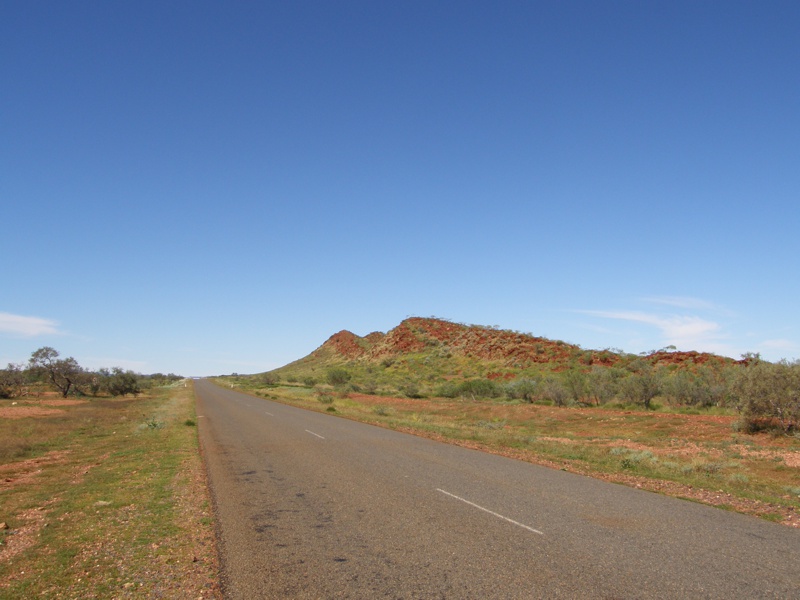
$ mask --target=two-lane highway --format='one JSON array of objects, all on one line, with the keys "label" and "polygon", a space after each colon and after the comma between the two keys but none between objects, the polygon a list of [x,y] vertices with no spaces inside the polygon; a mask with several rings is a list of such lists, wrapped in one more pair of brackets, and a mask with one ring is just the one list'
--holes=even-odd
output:
[{"label": "two-lane highway", "polygon": [[449,598],[800,598],[800,532],[745,516],[657,495],[268,401],[199,381],[195,382],[201,441],[209,473],[218,524],[224,588],[227,598]]}]

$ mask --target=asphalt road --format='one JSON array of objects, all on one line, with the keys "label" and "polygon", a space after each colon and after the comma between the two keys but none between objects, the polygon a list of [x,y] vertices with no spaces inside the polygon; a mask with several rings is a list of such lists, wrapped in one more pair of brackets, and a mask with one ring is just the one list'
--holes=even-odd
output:
[{"label": "asphalt road", "polygon": [[734,513],[387,430],[267,401],[197,380],[195,386],[201,441],[208,468],[216,512],[226,598],[240,599],[305,598],[407,599],[532,598],[743,598],[800,598],[800,531]]}]

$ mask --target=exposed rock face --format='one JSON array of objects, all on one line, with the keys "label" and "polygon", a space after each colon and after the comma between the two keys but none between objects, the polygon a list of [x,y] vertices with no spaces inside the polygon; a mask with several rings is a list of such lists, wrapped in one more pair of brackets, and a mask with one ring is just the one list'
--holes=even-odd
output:
[{"label": "exposed rock face", "polygon": [[363,356],[367,340],[358,336],[346,330],[342,330],[329,338],[315,353],[319,352],[326,349],[347,359],[351,360]]},{"label": "exposed rock face", "polygon": [[[406,319],[387,333],[373,332],[362,338],[346,330],[336,333],[311,354],[316,357],[329,356],[350,360],[360,360],[374,362],[407,354],[434,352],[441,356],[458,356],[501,363],[510,368],[524,368],[537,363],[554,363],[565,366],[578,362],[588,367],[593,365],[612,366],[622,361],[622,356],[612,351],[583,350],[579,346],[523,333],[482,326],[460,324],[434,318],[411,317]],[[696,364],[733,362],[729,359],[711,354],[695,352],[674,352],[658,351],[642,358],[653,364]]]}]

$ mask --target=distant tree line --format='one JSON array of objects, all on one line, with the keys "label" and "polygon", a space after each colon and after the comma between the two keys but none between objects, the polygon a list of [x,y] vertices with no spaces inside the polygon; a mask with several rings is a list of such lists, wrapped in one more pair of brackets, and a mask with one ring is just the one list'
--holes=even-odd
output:
[{"label": "distant tree line", "polygon": [[27,395],[33,390],[48,388],[58,392],[62,397],[75,396],[136,396],[150,387],[164,385],[182,379],[179,375],[158,373],[150,375],[142,375],[120,367],[104,368],[94,371],[84,368],[72,357],[64,358],[53,347],[43,347],[33,352],[27,364],[8,364],[7,369],[0,369],[0,398],[12,398]]},{"label": "distant tree line", "polygon": [[448,382],[437,389],[435,394],[446,397],[519,399],[528,402],[545,402],[560,406],[577,405],[602,405],[615,402],[639,405],[646,409],[653,409],[656,399],[671,406],[704,408],[715,407],[732,408],[740,413],[739,427],[748,432],[775,429],[788,433],[800,432],[800,361],[782,361],[775,363],[761,360],[757,355],[750,355],[744,364],[721,366],[697,366],[692,369],[679,369],[653,365],[645,361],[634,361],[625,368],[595,366],[588,370],[573,368],[532,378],[524,378],[502,383],[487,379],[476,379],[459,382]]},{"label": "distant tree line", "polygon": [[[430,396],[476,400],[487,399],[504,399],[563,406],[637,405],[649,410],[665,404],[677,408],[707,409],[717,407],[736,411],[741,415],[736,427],[745,432],[752,433],[763,430],[800,434],[800,361],[767,362],[757,354],[747,354],[740,363],[674,365],[655,365],[641,356],[623,366],[589,366],[577,363],[561,371],[545,371],[504,381],[484,377],[455,379],[436,385],[428,385],[423,378],[415,379],[408,377],[403,381],[390,384],[393,391],[385,388],[381,391],[375,379],[354,376],[346,367],[329,368],[325,382],[333,386],[368,393],[398,393],[411,398]],[[271,386],[277,384],[277,375],[272,373],[268,375]],[[310,379],[303,382],[313,386],[317,381]],[[294,376],[288,381],[298,381]]]}]

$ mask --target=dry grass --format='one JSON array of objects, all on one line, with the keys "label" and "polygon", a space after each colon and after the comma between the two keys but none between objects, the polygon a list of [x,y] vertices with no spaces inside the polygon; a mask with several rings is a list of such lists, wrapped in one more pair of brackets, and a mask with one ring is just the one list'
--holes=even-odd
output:
[{"label": "dry grass", "polygon": [[203,466],[199,457],[196,429],[184,423],[194,417],[194,404],[190,386],[156,390],[148,397],[53,403],[53,397],[34,398],[14,405],[4,400],[0,410],[16,412],[17,418],[0,418],[0,522],[7,522],[8,529],[0,532],[0,598],[210,598],[219,597],[212,523]]}]

